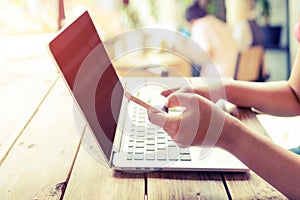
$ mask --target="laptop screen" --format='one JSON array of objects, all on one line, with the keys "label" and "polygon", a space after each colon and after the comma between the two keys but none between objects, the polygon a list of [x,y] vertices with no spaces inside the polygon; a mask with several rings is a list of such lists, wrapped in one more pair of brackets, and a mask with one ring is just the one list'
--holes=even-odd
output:
[{"label": "laptop screen", "polygon": [[93,23],[88,13],[89,12],[85,12],[71,24],[64,29],[50,42],[49,47],[52,54],[62,74],[86,119],[107,159],[109,161],[115,134],[124,90],[115,71]]}]

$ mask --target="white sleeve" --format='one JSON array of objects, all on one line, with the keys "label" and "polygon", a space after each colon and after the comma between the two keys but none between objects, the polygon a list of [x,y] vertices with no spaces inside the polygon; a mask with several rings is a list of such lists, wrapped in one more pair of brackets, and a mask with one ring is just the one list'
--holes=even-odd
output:
[{"label": "white sleeve", "polygon": [[203,19],[201,20],[196,21],[192,27],[191,34],[191,38],[201,47],[206,51],[210,51],[212,48],[212,46],[209,34],[210,29],[209,26],[208,27],[206,23]]}]

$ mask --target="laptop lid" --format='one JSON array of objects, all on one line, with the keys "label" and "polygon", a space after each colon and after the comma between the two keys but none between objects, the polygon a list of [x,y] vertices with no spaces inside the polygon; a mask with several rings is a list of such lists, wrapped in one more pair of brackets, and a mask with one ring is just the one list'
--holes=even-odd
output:
[{"label": "laptop lid", "polygon": [[124,90],[115,71],[89,14],[86,10],[85,12],[69,25],[62,29],[54,39],[49,44],[50,51],[58,67],[61,74],[86,120],[88,124],[103,152],[108,163],[112,152],[113,144],[120,111]]}]

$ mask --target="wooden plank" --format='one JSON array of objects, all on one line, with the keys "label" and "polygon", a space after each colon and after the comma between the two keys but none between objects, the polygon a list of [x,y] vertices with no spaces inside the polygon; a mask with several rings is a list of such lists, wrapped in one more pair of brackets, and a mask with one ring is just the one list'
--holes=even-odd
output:
[{"label": "wooden plank", "polygon": [[0,62],[0,126],[1,130],[0,135],[0,164],[2,163],[10,149],[28,122],[37,110],[36,110],[57,77],[57,73],[48,51],[47,50],[46,45],[52,36],[49,33],[44,35],[24,36],[3,38],[0,42],[2,47],[0,50],[2,58]]},{"label": "wooden plank", "polygon": [[75,156],[79,146],[79,136],[78,132],[82,128],[77,126],[78,122],[74,120],[74,111],[72,99],[62,81],[59,80],[40,107],[35,115],[15,144],[7,157],[0,167],[0,199],[60,199],[64,188],[64,182],[67,178]]},{"label": "wooden plank", "polygon": [[11,147],[27,123],[36,111],[37,108],[40,103],[53,84],[57,76],[53,74],[51,75],[41,77],[39,76],[26,75],[22,74],[9,73],[7,74],[1,74],[0,79],[0,125],[1,129],[0,136],[0,165],[3,160]]},{"label": "wooden plank", "polygon": [[152,173],[149,173],[147,177],[148,193],[148,200],[161,199],[228,199],[226,192],[222,179],[221,175],[217,173],[185,172],[156,172]]},{"label": "wooden plank", "polygon": [[[81,147],[71,174],[64,197],[65,200],[87,199],[91,200],[106,199],[129,199],[127,200],[136,199],[144,199],[145,191],[144,173],[129,173],[117,171],[110,169],[106,163],[100,155],[97,149],[91,150],[91,148],[95,148],[96,145],[90,144],[88,145],[82,145]],[[91,134],[88,131],[87,134]]]}]

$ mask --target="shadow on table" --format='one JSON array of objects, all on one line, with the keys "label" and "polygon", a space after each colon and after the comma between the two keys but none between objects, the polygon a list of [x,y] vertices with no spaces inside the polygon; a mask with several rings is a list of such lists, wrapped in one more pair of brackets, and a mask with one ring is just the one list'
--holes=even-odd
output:
[{"label": "shadow on table", "polygon": [[226,180],[244,181],[249,181],[251,178],[251,176],[249,172],[233,173],[229,172],[226,172],[222,173],[224,178],[225,176],[226,178]]},{"label": "shadow on table", "polygon": [[226,175],[227,180],[228,178],[232,178],[232,180],[245,180],[245,181],[250,179],[250,174],[246,172],[237,173],[227,172],[228,173],[220,172],[188,172],[158,171],[146,172],[136,173],[121,171],[114,170],[113,176],[116,178],[140,178],[142,177],[156,179],[162,179],[183,180],[209,180],[214,181],[223,179],[223,175]]}]

